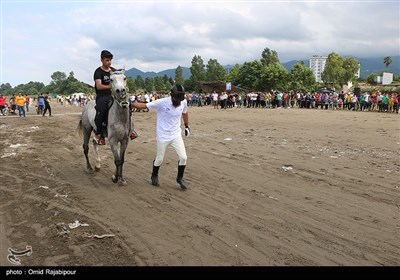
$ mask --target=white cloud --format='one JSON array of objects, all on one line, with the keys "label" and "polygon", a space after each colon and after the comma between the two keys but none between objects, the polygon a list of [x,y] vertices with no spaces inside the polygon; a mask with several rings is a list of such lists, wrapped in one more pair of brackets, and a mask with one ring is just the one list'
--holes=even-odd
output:
[{"label": "white cloud", "polygon": [[95,67],[100,66],[100,52],[104,49],[110,50],[114,55],[113,65],[116,67],[137,68],[143,71],[158,71],[179,66],[189,66],[194,55],[200,55],[206,64],[210,58],[216,59],[222,64],[240,63],[260,58],[262,50],[266,47],[277,51],[282,62],[294,59],[305,59],[314,54],[326,55],[334,51],[341,55],[368,56],[398,55],[399,37],[399,3],[331,1],[324,3],[303,1],[305,2],[249,2],[215,1],[186,3],[182,2],[116,2],[32,3],[17,4],[11,2],[3,3],[2,26],[2,82],[10,82],[13,86],[33,80],[49,83],[51,74],[56,71],[74,72],[76,78],[91,84]]}]

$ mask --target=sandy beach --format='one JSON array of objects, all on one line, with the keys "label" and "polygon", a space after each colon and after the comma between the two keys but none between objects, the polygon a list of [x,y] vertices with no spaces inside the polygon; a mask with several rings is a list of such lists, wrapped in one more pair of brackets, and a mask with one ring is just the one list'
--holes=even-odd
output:
[{"label": "sandy beach", "polygon": [[[109,145],[100,147],[102,166],[99,172],[87,173],[81,140],[76,131],[82,108],[53,105],[53,117],[38,116],[32,107],[25,119],[14,116],[0,117],[0,201],[1,209],[0,238],[1,266],[12,265],[8,259],[9,249],[24,250],[28,244],[32,247],[32,254],[19,257],[21,265],[34,266],[393,266],[400,265],[399,180],[400,117],[396,114],[306,109],[260,109],[238,108],[219,110],[208,107],[189,107],[191,136],[184,138],[188,156],[185,178],[189,188],[183,192],[175,181],[177,170],[177,156],[172,148],[168,148],[160,173],[160,188],[150,185],[151,168],[156,151],[155,128],[156,112],[134,112],[133,118],[139,137],[128,144],[124,170],[127,186],[120,186],[110,181],[115,168]],[[89,154],[94,164],[94,154],[91,144]]]}]

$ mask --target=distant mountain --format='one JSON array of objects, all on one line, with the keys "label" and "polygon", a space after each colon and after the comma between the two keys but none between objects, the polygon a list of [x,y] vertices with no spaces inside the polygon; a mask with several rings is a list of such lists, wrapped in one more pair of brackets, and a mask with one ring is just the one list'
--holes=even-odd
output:
[{"label": "distant mountain", "polygon": [[[361,65],[361,69],[360,73],[362,78],[367,78],[370,74],[375,73],[380,74],[384,71],[393,73],[397,76],[400,76],[400,56],[391,56],[392,60],[391,64],[387,69],[383,62],[384,57],[359,58],[355,57],[357,61],[359,61]],[[126,71],[126,75],[136,79],[139,74],[144,79],[147,77],[151,77],[162,76],[166,75],[174,79],[175,77],[175,69],[169,69],[158,72],[148,71],[149,72],[144,72],[136,68],[132,68]],[[290,71],[293,65],[302,61],[304,62],[307,67],[309,67],[309,59],[304,59],[300,60],[292,60],[281,64],[289,71]],[[191,75],[190,68],[188,67],[182,67],[184,79],[189,79]],[[223,66],[227,71],[233,67],[231,65]]]},{"label": "distant mountain", "polygon": [[[400,76],[400,56],[391,56],[392,62],[388,68],[384,65],[383,61],[384,57],[380,57],[362,58],[355,57],[356,60],[360,62],[361,68],[360,74],[362,78],[367,78],[370,74],[375,73],[380,74],[385,71],[386,72],[393,72],[396,76]],[[293,65],[299,62],[303,61],[308,68],[309,66],[309,59],[303,60],[292,60],[281,64],[289,71],[290,71]]]},{"label": "distant mountain", "polygon": [[[125,72],[126,75],[131,77],[135,79],[139,75],[144,79],[148,77],[152,77],[153,78],[157,76],[162,76],[166,75],[168,77],[175,78],[175,70],[177,69],[169,69],[158,72],[149,71],[145,72],[142,71],[136,68],[131,68]],[[183,75],[184,79],[189,79],[191,75],[190,68],[181,66],[181,67],[183,71]]]},{"label": "distant mountain", "polygon": [[309,59],[305,60],[292,60],[284,63],[280,63],[289,71],[291,70],[292,66],[303,61],[306,66],[309,67]]},{"label": "distant mountain", "polygon": [[383,72],[391,72],[395,74],[396,76],[400,76],[400,56],[391,56],[392,60],[392,62],[388,68],[384,65],[383,61],[384,57],[370,58],[355,58],[360,62],[361,66],[361,77],[365,78],[369,76],[370,74],[375,73],[380,74]]},{"label": "distant mountain", "polygon": [[157,73],[155,72],[144,72],[136,68],[131,68],[125,72],[126,75],[132,77],[132,78],[136,78],[139,74],[144,80],[144,78],[149,77],[153,77],[157,76]]}]

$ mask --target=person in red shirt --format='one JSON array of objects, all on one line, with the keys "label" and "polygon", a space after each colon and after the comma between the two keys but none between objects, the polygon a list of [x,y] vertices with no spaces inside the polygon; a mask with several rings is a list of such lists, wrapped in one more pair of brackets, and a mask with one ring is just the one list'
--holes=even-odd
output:
[{"label": "person in red shirt", "polygon": [[5,98],[3,94],[1,94],[0,97],[0,111],[2,115],[5,115],[4,110],[6,107],[6,96]]},{"label": "person in red shirt", "polygon": [[30,98],[28,94],[25,98],[26,110],[26,112],[29,112]]}]

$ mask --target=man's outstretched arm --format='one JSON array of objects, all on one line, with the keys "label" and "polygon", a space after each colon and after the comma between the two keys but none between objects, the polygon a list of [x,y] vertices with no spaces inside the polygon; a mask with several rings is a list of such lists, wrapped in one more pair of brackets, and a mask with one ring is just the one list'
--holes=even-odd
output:
[{"label": "man's outstretched arm", "polygon": [[132,108],[141,109],[148,109],[146,105],[146,103],[138,102],[131,102],[131,106]]}]

